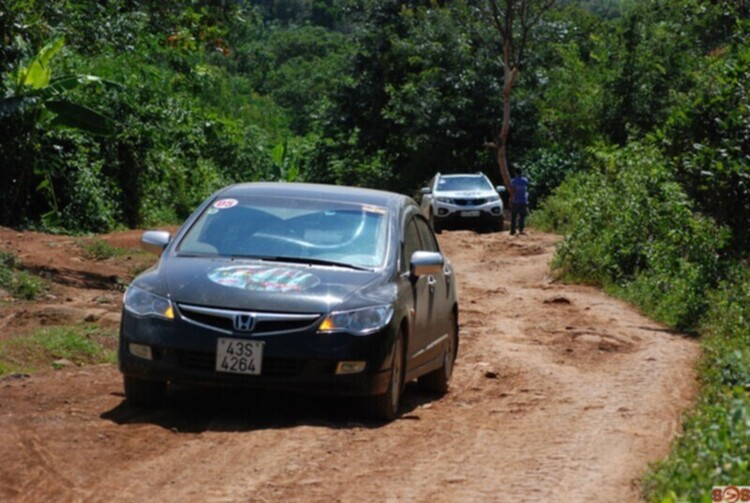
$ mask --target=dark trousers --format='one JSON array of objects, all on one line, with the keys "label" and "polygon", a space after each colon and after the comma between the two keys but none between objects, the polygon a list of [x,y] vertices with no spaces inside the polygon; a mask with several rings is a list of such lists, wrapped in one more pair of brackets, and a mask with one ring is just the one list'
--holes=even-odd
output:
[{"label": "dark trousers", "polygon": [[[523,232],[525,227],[525,220],[527,209],[527,205],[515,203],[511,205],[511,225],[510,234],[515,234],[517,227],[519,232]],[[518,217],[518,226],[516,226],[516,221]]]}]

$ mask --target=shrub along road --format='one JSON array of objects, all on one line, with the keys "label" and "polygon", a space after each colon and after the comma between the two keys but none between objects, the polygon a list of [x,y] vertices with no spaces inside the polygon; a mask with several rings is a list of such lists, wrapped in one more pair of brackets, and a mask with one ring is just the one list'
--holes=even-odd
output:
[{"label": "shrub along road", "polygon": [[[120,376],[114,365],[104,364],[0,378],[0,501],[80,500],[95,501],[357,501],[639,501],[639,479],[649,463],[667,454],[670,441],[678,431],[681,415],[697,392],[693,366],[700,350],[696,342],[666,329],[593,288],[553,283],[547,269],[557,237],[534,232],[520,237],[459,231],[443,233],[439,240],[459,273],[461,344],[451,392],[444,397],[426,395],[410,384],[400,419],[386,426],[363,421],[351,401],[230,391],[171,391],[163,408],[147,413],[124,405]],[[34,263],[33,240],[47,238],[9,233],[1,237],[8,247],[17,247],[23,263]],[[15,325],[19,308],[28,313],[47,309],[54,298],[43,302],[2,308],[6,328]],[[105,266],[77,256],[65,263],[69,277],[77,270],[107,271]],[[39,259],[54,282],[56,261],[72,249],[61,246]],[[71,288],[88,288],[82,298],[106,286],[68,284],[66,301],[77,304]],[[135,246],[134,232],[109,239],[122,246]],[[107,262],[117,270],[117,256]]]}]

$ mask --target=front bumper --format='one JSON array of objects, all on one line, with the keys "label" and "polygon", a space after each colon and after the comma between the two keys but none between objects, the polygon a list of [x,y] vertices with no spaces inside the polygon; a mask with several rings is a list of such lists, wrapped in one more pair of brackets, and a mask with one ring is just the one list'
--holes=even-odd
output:
[{"label": "front bumper", "polygon": [[[261,375],[242,375],[215,371],[217,339],[221,337],[232,337],[176,319],[140,318],[124,311],[121,326],[118,354],[120,371],[125,375],[146,380],[162,381],[193,386],[239,386],[248,388],[289,390],[323,394],[344,395],[371,395],[385,393],[389,382],[390,353],[395,334],[390,326],[380,332],[366,336],[355,336],[347,334],[320,334],[310,331],[301,331],[263,336],[244,335],[240,338],[264,342],[262,368]],[[366,361],[365,370],[355,374],[335,374],[339,361]],[[130,342],[151,347],[152,359],[142,358],[129,352]]]},{"label": "front bumper", "polygon": [[488,225],[496,223],[503,220],[503,207],[500,201],[479,206],[463,205],[458,205],[446,203],[436,203],[433,215],[434,220],[442,227],[471,227],[479,225]]}]

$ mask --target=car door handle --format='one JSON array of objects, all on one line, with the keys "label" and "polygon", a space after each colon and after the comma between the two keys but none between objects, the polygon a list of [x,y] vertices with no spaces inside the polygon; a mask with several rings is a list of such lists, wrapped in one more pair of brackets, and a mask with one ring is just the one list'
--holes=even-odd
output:
[{"label": "car door handle", "polygon": [[431,275],[430,274],[427,278],[427,283],[429,287],[431,292],[434,291],[437,281],[435,277]]}]

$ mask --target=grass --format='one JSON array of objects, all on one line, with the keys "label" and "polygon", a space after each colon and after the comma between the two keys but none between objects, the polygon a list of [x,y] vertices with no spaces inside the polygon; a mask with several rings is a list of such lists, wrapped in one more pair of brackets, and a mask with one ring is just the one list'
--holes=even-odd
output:
[{"label": "grass", "polygon": [[128,250],[114,246],[99,237],[86,240],[81,240],[77,243],[83,248],[85,257],[94,260],[101,261],[116,257],[137,253],[140,250]]},{"label": "grass", "polygon": [[11,253],[0,250],[0,288],[6,291],[13,297],[17,299],[28,300],[34,300],[45,291],[45,286],[43,281],[38,277],[20,269],[20,261]]},{"label": "grass", "polygon": [[56,368],[60,366],[56,361],[67,360],[77,365],[104,363],[112,363],[116,360],[117,329],[105,329],[89,324],[76,324],[37,329],[32,335],[21,335],[6,339],[0,340],[0,376],[13,373],[29,373],[52,367]]}]

